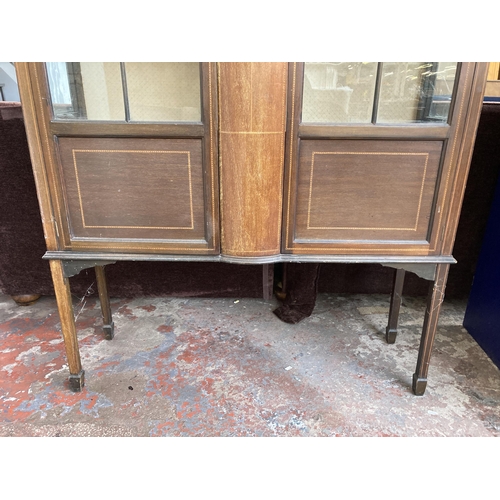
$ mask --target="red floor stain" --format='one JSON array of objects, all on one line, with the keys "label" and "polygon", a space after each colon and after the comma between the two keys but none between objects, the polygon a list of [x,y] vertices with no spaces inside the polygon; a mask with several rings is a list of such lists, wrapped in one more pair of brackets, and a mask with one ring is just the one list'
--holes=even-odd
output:
[{"label": "red floor stain", "polygon": [[118,308],[118,312],[123,315],[127,317],[127,319],[131,320],[135,320],[138,318],[128,306],[125,305]]},{"label": "red floor stain", "polygon": [[156,310],[156,306],[150,305],[145,305],[143,306],[138,306],[138,308],[144,310],[148,312],[152,312]]},{"label": "red floor stain", "polygon": [[107,362],[103,362],[100,366],[96,373],[96,375],[100,377],[104,374],[109,371],[109,369],[120,365],[120,361],[109,361]]},{"label": "red floor stain", "polygon": [[160,325],[157,329],[157,331],[164,333],[169,333],[173,331],[173,327],[168,325]]},{"label": "red floor stain", "polygon": [[[47,409],[49,404],[53,406],[59,405],[72,406],[87,399],[88,394],[85,389],[79,393],[72,393],[68,388],[68,383],[62,391],[55,390],[51,387],[47,397],[48,404],[37,400],[38,395],[51,386],[50,374],[62,369],[66,364],[65,352],[63,343],[50,343],[61,339],[61,334],[53,328],[55,322],[50,318],[41,322],[26,318],[5,322],[0,325],[0,375],[1,379],[0,392],[4,397],[0,401],[0,413],[4,422],[25,420],[38,411],[43,411]],[[20,323],[24,324],[25,333],[18,335],[18,327]],[[30,333],[36,328],[36,337]],[[49,362],[40,362],[45,356]],[[32,391],[32,387],[36,387],[36,391]],[[28,411],[24,408],[34,408]]]}]

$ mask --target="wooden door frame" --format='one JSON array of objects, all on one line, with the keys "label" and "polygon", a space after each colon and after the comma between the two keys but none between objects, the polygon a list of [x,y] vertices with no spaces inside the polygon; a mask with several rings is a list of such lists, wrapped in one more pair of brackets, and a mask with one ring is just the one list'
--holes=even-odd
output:
[{"label": "wooden door frame", "polygon": [[[198,124],[102,122],[61,120],[55,120],[53,115],[45,63],[15,63],[18,70],[25,122],[30,129],[29,137],[31,156],[46,238],[48,251],[66,251],[86,249],[92,251],[92,247],[83,247],[71,239],[70,225],[66,197],[63,187],[61,166],[57,148],[57,137],[100,137],[199,138],[202,142],[205,212],[205,232],[207,244],[197,247],[178,249],[174,245],[159,243],[152,245],[147,249],[147,253],[168,253],[217,255],[220,251],[219,206],[218,191],[219,187],[218,170],[218,122],[217,81],[216,65],[212,63],[200,63],[201,72],[201,105],[203,120]],[[125,252],[144,252],[144,245],[132,243],[125,246],[118,244],[113,248],[118,249],[122,246]],[[96,252],[104,249],[99,245],[95,245]]]},{"label": "wooden door frame", "polygon": [[[434,123],[424,124],[405,124],[400,126],[372,124],[360,125],[317,125],[301,124],[302,92],[305,63],[289,63],[288,117],[285,154],[285,182],[282,245],[282,254],[311,254],[322,255],[329,254],[376,255],[415,255],[426,256],[451,255],[452,245],[451,241],[458,222],[458,215],[451,221],[450,216],[461,202],[463,192],[457,193],[456,188],[467,174],[480,113],[478,102],[484,91],[487,63],[459,63],[449,122],[438,126]],[[434,208],[429,227],[427,248],[414,245],[384,245],[380,248],[371,248],[367,245],[352,245],[314,244],[314,250],[311,245],[294,243],[294,230],[296,222],[295,204],[300,144],[301,139],[313,139],[332,140],[336,139],[405,140],[435,140],[443,142],[443,150],[435,194]]]}]

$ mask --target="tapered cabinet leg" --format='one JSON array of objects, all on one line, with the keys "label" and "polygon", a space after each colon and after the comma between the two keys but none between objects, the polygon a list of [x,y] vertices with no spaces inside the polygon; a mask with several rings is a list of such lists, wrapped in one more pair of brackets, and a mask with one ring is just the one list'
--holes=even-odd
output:
[{"label": "tapered cabinet leg", "polygon": [[449,264],[437,264],[436,271],[435,281],[430,285],[429,290],[423,328],[418,357],[416,371],[413,376],[413,391],[415,395],[423,395],[425,391],[427,383],[427,377],[432,347],[434,342],[441,305],[444,299],[445,289],[449,268]]},{"label": "tapered cabinet leg", "polygon": [[386,341],[390,344],[394,343],[396,339],[399,315],[402,298],[402,293],[405,275],[405,270],[401,269],[396,269],[395,274],[391,298],[389,316],[388,325],[386,329]]},{"label": "tapered cabinet leg", "polygon": [[112,317],[111,309],[107,287],[105,272],[104,266],[95,266],[95,271],[101,308],[103,319],[103,329],[106,339],[111,340],[114,336],[114,324]]},{"label": "tapered cabinet leg", "polygon": [[82,368],[77,338],[73,308],[68,277],[64,277],[62,262],[59,260],[50,260],[50,266],[58,308],[61,324],[61,328],[70,372],[69,381],[70,389],[75,392],[81,391],[84,385],[84,372]]}]

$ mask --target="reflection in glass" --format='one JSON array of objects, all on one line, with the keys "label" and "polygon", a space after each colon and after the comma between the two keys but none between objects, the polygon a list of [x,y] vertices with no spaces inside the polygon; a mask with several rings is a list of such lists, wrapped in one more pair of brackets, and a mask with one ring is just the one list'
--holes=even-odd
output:
[{"label": "reflection in glass", "polygon": [[315,62],[311,63],[305,63],[302,122],[309,123],[370,123],[372,118],[377,68],[377,62]]},{"label": "reflection in glass", "polygon": [[125,116],[120,63],[84,62],[46,63],[47,72],[54,115],[55,119],[102,120],[114,120],[123,121]]},{"label": "reflection in glass", "polygon": [[377,114],[377,123],[406,123],[431,121],[436,122],[447,122],[457,67],[457,63],[415,62],[388,62],[382,64],[382,69],[379,100]]},{"label": "reflection in glass", "polygon": [[162,63],[125,63],[127,90],[131,121],[176,122],[201,122],[200,75],[199,63],[160,62]]},{"label": "reflection in glass", "polygon": [[199,63],[110,63],[96,62],[66,63],[46,63],[47,73],[55,119],[163,122],[201,122],[201,102],[200,69]]}]

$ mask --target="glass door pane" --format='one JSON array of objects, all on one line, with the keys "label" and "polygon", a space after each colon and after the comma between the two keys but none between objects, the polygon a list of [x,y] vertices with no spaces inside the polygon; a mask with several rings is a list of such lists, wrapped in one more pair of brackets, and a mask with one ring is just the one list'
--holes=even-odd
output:
[{"label": "glass door pane", "polygon": [[377,62],[315,62],[305,63],[302,123],[370,123],[372,119],[374,97],[377,72]]},{"label": "glass door pane", "polygon": [[125,114],[120,63],[86,62],[56,62],[46,64],[54,116],[55,120],[102,120],[125,121]]},{"label": "glass door pane", "polygon": [[183,62],[156,62],[154,63],[125,63],[126,83],[131,121],[170,122],[201,122],[200,73],[199,63]]},{"label": "glass door pane", "polygon": [[314,62],[304,64],[303,98],[301,122],[307,124],[366,124],[370,123],[401,124],[428,122],[447,123],[458,64],[454,62],[388,62],[384,63],[368,62]]},{"label": "glass door pane", "polygon": [[457,67],[457,63],[417,62],[387,62],[382,64],[382,70],[376,123],[383,123],[447,122]]},{"label": "glass door pane", "polygon": [[66,63],[46,63],[55,120],[91,120],[153,122],[201,122],[201,76],[199,63],[166,62],[162,63]]}]

